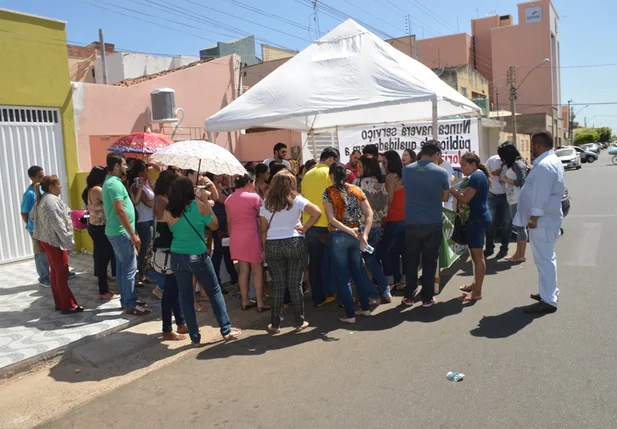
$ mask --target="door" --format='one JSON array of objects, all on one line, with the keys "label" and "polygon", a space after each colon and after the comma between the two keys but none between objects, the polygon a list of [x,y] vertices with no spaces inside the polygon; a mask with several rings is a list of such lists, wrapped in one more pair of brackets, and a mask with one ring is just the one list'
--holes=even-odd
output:
[{"label": "door", "polygon": [[3,219],[0,223],[0,264],[26,259],[32,257],[32,249],[31,240],[20,215],[21,197],[30,183],[27,172],[30,166],[37,165],[42,166],[46,174],[54,174],[59,177],[63,187],[63,200],[68,203],[68,189],[60,113],[59,109],[0,105],[0,215]]}]

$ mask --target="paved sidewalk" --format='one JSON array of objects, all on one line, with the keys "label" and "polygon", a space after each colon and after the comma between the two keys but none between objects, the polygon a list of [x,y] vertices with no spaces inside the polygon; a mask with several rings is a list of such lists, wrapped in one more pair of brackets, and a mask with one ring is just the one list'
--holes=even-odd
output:
[{"label": "paved sidewalk", "polygon": [[[92,255],[82,254],[70,259],[70,266],[77,274],[77,278],[68,282],[79,304],[84,306],[86,310],[82,313],[74,315],[64,315],[55,311],[51,289],[39,287],[34,261],[29,261],[4,265],[0,265],[0,372],[37,356],[48,353],[81,340],[125,327],[131,322],[137,322],[134,317],[124,315],[120,308],[120,300],[108,301],[99,301],[97,282],[93,274]],[[160,312],[160,303],[151,293],[152,285],[137,289],[140,299],[145,300],[154,314],[158,316]],[[115,288],[116,283],[112,282],[109,287]]]}]

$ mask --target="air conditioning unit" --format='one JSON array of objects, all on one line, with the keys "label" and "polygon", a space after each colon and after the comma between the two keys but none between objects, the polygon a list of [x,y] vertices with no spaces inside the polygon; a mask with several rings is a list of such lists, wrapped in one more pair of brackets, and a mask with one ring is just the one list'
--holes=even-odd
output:
[{"label": "air conditioning unit", "polygon": [[151,109],[152,113],[151,122],[156,123],[173,122],[177,122],[175,104],[175,91],[170,88],[159,88],[151,91]]}]

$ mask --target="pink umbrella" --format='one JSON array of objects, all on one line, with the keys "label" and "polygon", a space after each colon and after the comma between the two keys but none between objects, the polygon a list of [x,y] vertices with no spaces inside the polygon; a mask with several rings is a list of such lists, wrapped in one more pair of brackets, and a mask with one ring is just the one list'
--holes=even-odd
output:
[{"label": "pink umbrella", "polygon": [[124,153],[152,154],[165,147],[175,142],[163,134],[147,132],[137,132],[119,138],[113,145],[108,148],[108,151]]}]

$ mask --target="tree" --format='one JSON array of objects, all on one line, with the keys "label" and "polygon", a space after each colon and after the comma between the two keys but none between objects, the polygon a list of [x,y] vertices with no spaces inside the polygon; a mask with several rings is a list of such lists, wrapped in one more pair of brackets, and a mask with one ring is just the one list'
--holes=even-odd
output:
[{"label": "tree", "polygon": [[576,131],[575,138],[575,145],[581,145],[587,143],[594,143],[598,141],[600,136],[598,130],[593,128],[581,128]]},{"label": "tree", "polygon": [[599,127],[601,128],[597,128],[599,135],[599,137],[598,142],[602,142],[602,143],[611,141],[612,133],[612,129],[608,127]]}]

